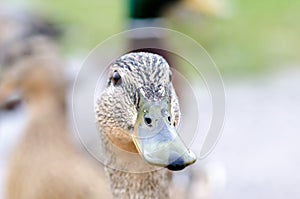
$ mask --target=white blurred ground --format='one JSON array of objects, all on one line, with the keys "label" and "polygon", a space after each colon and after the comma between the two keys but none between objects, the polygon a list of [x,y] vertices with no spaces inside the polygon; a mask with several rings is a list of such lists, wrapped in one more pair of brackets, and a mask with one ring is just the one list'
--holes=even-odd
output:
[{"label": "white blurred ground", "polygon": [[[208,181],[211,182],[214,198],[221,199],[236,199],[241,198],[245,199],[268,198],[276,199],[287,198],[300,198],[300,174],[298,170],[300,166],[300,89],[300,69],[290,71],[278,72],[254,78],[225,79],[226,97],[227,108],[226,117],[226,121],[222,137],[211,155],[203,161],[198,161],[197,165],[192,170],[198,169],[207,171],[208,175]],[[15,143],[16,138],[20,133],[21,126],[18,122],[22,122],[22,109],[14,113],[4,113],[0,114],[0,177],[2,178],[5,174],[5,164],[10,151]],[[189,192],[195,196],[201,192],[201,183],[194,186]],[[0,178],[0,191],[2,191],[3,185]],[[12,130],[17,126],[17,130]]]},{"label": "white blurred ground", "polygon": [[265,198],[281,199],[284,198],[300,198],[300,175],[299,171],[300,163],[300,87],[300,70],[292,70],[278,72],[276,74],[266,75],[253,79],[225,80],[227,103],[226,121],[222,138],[213,152],[205,162],[215,162],[222,165],[226,173],[226,183],[222,190],[220,190],[216,198],[227,199],[244,198],[242,199]]}]

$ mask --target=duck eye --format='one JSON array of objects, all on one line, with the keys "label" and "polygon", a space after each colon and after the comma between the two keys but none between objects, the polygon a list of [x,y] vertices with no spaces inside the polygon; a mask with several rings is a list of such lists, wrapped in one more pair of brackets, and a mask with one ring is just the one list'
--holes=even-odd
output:
[{"label": "duck eye", "polygon": [[121,77],[119,73],[117,72],[119,71],[114,71],[113,75],[112,76],[111,80],[114,86],[116,85],[120,85],[121,83]]}]

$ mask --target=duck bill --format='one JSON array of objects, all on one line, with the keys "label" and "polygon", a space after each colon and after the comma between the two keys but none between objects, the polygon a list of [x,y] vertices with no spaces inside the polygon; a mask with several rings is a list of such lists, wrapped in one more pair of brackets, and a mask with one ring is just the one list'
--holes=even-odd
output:
[{"label": "duck bill", "polygon": [[144,99],[140,101],[139,107],[139,111],[132,138],[140,154],[145,161],[150,164],[157,166],[166,167],[171,170],[182,170],[187,166],[193,164],[196,160],[196,156],[186,146],[176,131],[176,128],[171,124],[170,117],[169,104],[166,99],[158,102],[149,101]]}]

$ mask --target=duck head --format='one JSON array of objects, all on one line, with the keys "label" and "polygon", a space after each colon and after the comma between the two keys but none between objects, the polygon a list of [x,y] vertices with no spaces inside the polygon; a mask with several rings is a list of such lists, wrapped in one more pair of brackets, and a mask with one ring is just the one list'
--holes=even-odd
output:
[{"label": "duck head", "polygon": [[103,92],[98,102],[97,113],[100,128],[113,144],[122,149],[131,152],[139,153],[144,160],[149,164],[162,167],[166,167],[171,170],[182,170],[187,166],[193,164],[196,160],[196,156],[186,146],[181,139],[176,129],[179,123],[180,115],[179,103],[171,81],[172,74],[168,64],[161,56],[150,53],[130,53],[123,56],[112,64],[110,68],[107,88]]},{"label": "duck head", "polygon": [[[16,20],[15,23],[7,23],[10,24],[16,25],[16,27],[11,27],[11,33],[12,39],[5,38],[0,38],[0,109],[9,109],[14,107],[24,101],[32,101],[32,99],[37,99],[44,95],[53,94],[64,104],[65,82],[64,78],[62,76],[62,66],[59,51],[56,44],[48,34],[43,31],[38,31],[40,26],[34,26],[28,25],[29,30],[24,32],[23,27]],[[4,31],[10,30],[9,27],[4,27]],[[10,21],[15,19],[8,19]]]}]

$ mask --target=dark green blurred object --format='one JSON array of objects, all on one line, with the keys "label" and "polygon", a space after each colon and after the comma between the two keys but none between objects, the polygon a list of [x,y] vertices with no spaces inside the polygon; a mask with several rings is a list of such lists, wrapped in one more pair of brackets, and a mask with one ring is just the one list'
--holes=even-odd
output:
[{"label": "dark green blurred object", "polygon": [[160,17],[165,7],[166,7],[170,4],[179,1],[177,0],[129,0],[129,17],[132,18],[140,19],[149,18],[155,18]]}]

